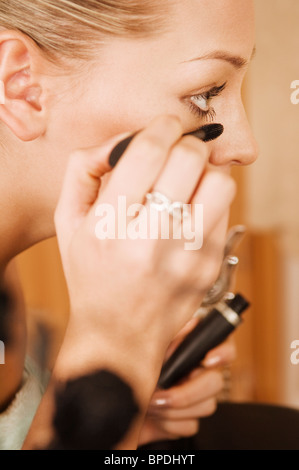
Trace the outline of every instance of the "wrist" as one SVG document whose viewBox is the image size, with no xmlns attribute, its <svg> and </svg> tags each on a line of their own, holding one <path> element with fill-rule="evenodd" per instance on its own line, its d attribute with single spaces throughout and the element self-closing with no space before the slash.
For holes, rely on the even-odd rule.
<svg viewBox="0 0 299 470">
<path fill-rule="evenodd" d="M 144 338 L 136 337 L 136 334 L 120 334 L 104 331 L 104 329 L 90 328 L 86 325 L 82 326 L 70 320 L 64 342 L 57 360 L 54 373 L 57 380 L 64 381 L 102 369 L 106 369 L 116 374 L 129 384 L 135 392 L 135 395 L 141 409 L 146 408 L 156 387 L 165 354 L 164 348 L 158 347 L 155 343 L 148 338 Z"/>
</svg>

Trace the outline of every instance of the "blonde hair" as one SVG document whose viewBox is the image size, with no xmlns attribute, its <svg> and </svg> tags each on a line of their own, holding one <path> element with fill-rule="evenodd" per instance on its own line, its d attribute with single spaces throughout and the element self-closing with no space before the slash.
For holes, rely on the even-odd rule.
<svg viewBox="0 0 299 470">
<path fill-rule="evenodd" d="M 86 58 L 94 49 L 96 44 L 104 42 L 105 36 L 144 37 L 161 31 L 164 27 L 168 0 L 38 0 L 0 0 L 0 28 L 19 30 L 32 39 L 44 52 L 53 57 Z"/>
</svg>

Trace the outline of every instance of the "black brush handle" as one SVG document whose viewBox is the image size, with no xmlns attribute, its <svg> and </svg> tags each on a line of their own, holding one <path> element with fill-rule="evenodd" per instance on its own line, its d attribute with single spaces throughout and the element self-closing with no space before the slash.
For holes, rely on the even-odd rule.
<svg viewBox="0 0 299 470">
<path fill-rule="evenodd" d="M 234 331 L 241 321 L 240 315 L 249 307 L 249 303 L 239 294 L 229 301 L 225 304 L 229 309 L 221 311 L 220 307 L 212 309 L 210 313 L 202 320 L 198 324 L 187 336 L 164 365 L 157 385 L 161 388 L 166 389 L 171 387 L 197 367 L 204 358 L 208 352 L 220 344 Z"/>
</svg>

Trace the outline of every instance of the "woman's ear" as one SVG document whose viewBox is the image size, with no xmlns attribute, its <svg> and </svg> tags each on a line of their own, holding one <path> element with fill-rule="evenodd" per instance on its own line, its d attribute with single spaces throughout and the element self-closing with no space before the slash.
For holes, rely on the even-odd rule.
<svg viewBox="0 0 299 470">
<path fill-rule="evenodd" d="M 0 33 L 0 120 L 20 139 L 24 141 L 30 141 L 34 140 L 45 133 L 46 127 L 45 110 L 43 104 L 43 89 L 41 75 L 36 72 L 38 69 L 37 62 L 41 57 L 36 46 L 31 39 L 16 31 L 4 31 Z"/>
</svg>

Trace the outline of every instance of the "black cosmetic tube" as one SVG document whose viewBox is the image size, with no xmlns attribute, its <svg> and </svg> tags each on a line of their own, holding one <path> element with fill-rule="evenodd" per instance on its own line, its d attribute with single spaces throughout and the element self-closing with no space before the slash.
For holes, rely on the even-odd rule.
<svg viewBox="0 0 299 470">
<path fill-rule="evenodd" d="M 166 389 L 171 387 L 197 367 L 209 351 L 223 342 L 237 327 L 242 321 L 240 315 L 249 307 L 249 303 L 238 293 L 234 298 L 225 302 L 221 302 L 202 320 L 198 324 L 186 337 L 173 354 L 164 365 L 157 385 L 161 388 Z"/>
</svg>

